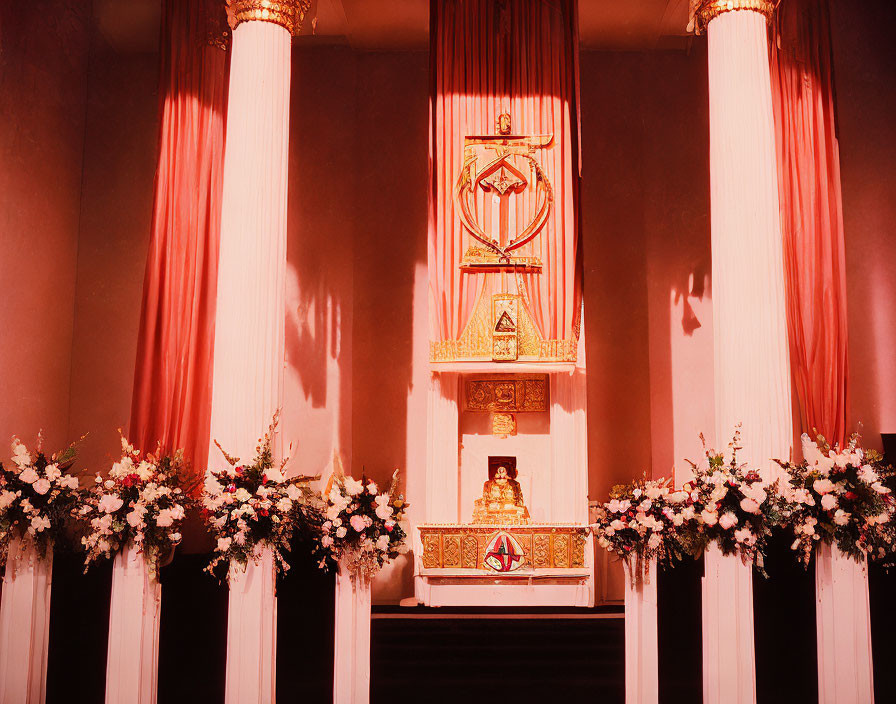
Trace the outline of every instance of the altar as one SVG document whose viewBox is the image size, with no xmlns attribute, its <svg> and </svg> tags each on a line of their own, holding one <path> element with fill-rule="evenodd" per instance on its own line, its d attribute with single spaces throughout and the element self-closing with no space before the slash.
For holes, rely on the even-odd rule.
<svg viewBox="0 0 896 704">
<path fill-rule="evenodd" d="M 570 108 L 576 100 L 568 27 L 558 12 L 544 38 L 559 59 L 558 80 L 535 73 L 488 75 L 472 91 L 454 61 L 487 61 L 487 57 L 436 56 L 435 86 L 431 151 L 433 184 L 429 233 L 430 380 L 427 432 L 426 501 L 413 532 L 416 601 L 431 606 L 592 606 L 594 601 L 594 549 L 587 523 L 587 434 L 580 236 L 576 205 L 579 183 L 577 125 Z M 508 56 L 519 54 L 528 40 L 524 32 L 501 34 Z"/>
</svg>

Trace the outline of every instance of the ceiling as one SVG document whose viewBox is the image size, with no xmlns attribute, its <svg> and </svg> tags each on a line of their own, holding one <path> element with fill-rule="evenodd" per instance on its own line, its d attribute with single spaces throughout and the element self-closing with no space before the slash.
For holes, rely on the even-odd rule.
<svg viewBox="0 0 896 704">
<path fill-rule="evenodd" d="M 343 43 L 360 50 L 425 50 L 428 44 L 429 0 L 312 0 L 311 22 L 306 19 L 302 34 L 296 42 Z M 687 44 L 686 30 L 689 0 L 579 0 L 579 27 L 581 47 L 595 50 L 640 50 L 684 48 Z M 112 46 L 120 51 L 143 52 L 157 50 L 160 16 L 160 0 L 93 0 L 94 17 L 98 29 Z"/>
</svg>

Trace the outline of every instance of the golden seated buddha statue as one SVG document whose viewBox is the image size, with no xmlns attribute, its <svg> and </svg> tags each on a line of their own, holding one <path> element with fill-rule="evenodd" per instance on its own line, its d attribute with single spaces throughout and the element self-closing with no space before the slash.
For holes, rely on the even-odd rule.
<svg viewBox="0 0 896 704">
<path fill-rule="evenodd" d="M 529 513 L 524 503 L 522 492 L 519 482 L 515 480 L 516 470 L 509 471 L 507 467 L 503 464 L 496 467 L 493 475 L 484 483 L 482 497 L 474 502 L 473 524 L 506 525 L 523 525 L 529 523 Z"/>
</svg>

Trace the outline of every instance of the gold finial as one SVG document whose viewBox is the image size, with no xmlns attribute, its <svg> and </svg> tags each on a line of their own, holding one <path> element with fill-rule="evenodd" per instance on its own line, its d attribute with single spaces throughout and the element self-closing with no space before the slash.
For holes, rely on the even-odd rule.
<svg viewBox="0 0 896 704">
<path fill-rule="evenodd" d="M 511 117 L 508 111 L 500 114 L 496 121 L 495 126 L 497 133 L 501 135 L 507 135 L 511 134 Z"/>
<path fill-rule="evenodd" d="M 712 20 L 725 13 L 733 11 L 752 11 L 757 12 L 765 16 L 770 23 L 777 5 L 777 0 L 691 0 L 691 16 L 688 29 L 699 35 L 705 32 L 707 27 Z"/>
<path fill-rule="evenodd" d="M 296 36 L 299 32 L 306 14 L 311 9 L 311 0 L 227 0 L 228 20 L 233 31 L 243 22 L 256 21 L 270 22 L 285 28 L 291 35 Z"/>
</svg>

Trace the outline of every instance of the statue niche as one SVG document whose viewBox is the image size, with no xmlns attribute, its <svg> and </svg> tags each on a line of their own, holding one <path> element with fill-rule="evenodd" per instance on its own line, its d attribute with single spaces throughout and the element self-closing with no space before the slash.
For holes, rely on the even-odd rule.
<svg viewBox="0 0 896 704">
<path fill-rule="evenodd" d="M 473 524 L 504 525 L 524 525 L 529 523 L 529 512 L 525 505 L 521 488 L 517 479 L 516 457 L 489 457 L 488 480 L 484 482 L 482 496 L 474 502 Z"/>
</svg>

